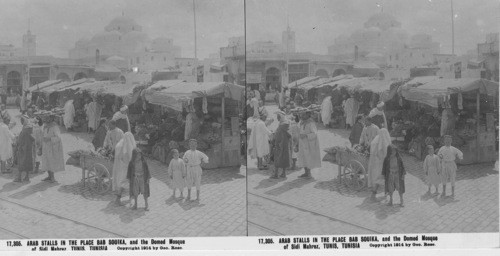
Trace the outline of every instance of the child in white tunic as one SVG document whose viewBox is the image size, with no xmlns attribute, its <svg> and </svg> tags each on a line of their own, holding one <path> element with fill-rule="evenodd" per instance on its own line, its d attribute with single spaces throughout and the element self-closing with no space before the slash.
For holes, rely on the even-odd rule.
<svg viewBox="0 0 500 256">
<path fill-rule="evenodd" d="M 461 160 L 463 159 L 463 153 L 459 150 L 451 145 L 452 141 L 452 137 L 449 135 L 445 135 L 444 140 L 445 146 L 441 147 L 438 152 L 438 156 L 441 158 L 442 164 L 441 162 L 442 169 L 441 174 L 442 172 L 442 178 L 443 190 L 442 197 L 446 197 L 446 186 L 447 182 L 450 182 L 452 187 L 452 197 L 454 197 L 455 180 L 456 176 L 457 167 L 455 161 L 457 157 Z"/>
<path fill-rule="evenodd" d="M 202 171 L 201 164 L 202 162 L 206 163 L 210 162 L 208 156 L 201 152 L 197 150 L 197 142 L 194 138 L 189 141 L 190 150 L 186 151 L 183 157 L 185 163 L 187 167 L 187 173 L 186 178 L 188 190 L 188 200 L 191 200 L 191 188 L 196 185 L 197 193 L 197 200 L 200 201 L 200 188 Z"/>
<path fill-rule="evenodd" d="M 434 148 L 431 144 L 427 146 L 428 152 L 428 154 L 425 159 L 423 164 L 423 168 L 426 176 L 426 181 L 428 185 L 428 192 L 426 193 L 430 194 L 431 192 L 431 188 L 432 184 L 434 186 L 436 191 L 434 194 L 437 195 L 438 193 L 438 187 L 441 182 L 440 172 L 441 170 L 441 160 L 434 152 Z"/>
<path fill-rule="evenodd" d="M 173 149 L 172 152 L 173 158 L 170 162 L 168 169 L 168 173 L 171 180 L 171 183 L 173 191 L 173 196 L 175 199 L 175 193 L 176 189 L 179 189 L 180 193 L 180 198 L 183 198 L 183 190 L 185 186 L 186 171 L 186 167 L 185 164 L 183 160 L 179 158 L 179 152 L 177 149 Z"/>
</svg>

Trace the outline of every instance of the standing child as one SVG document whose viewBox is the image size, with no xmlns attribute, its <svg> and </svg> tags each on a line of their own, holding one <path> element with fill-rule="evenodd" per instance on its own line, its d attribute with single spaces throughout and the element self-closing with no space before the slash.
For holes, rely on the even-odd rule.
<svg viewBox="0 0 500 256">
<path fill-rule="evenodd" d="M 402 159 L 397 149 L 394 145 L 389 145 L 387 148 L 387 155 L 384 160 L 382 173 L 384 177 L 385 181 L 385 187 L 386 193 L 388 193 L 390 197 L 389 206 L 393 206 L 393 193 L 396 189 L 398 191 L 400 199 L 400 204 L 402 207 L 404 206 L 403 195 L 405 192 L 405 183 L 404 181 L 406 173 L 403 163 Z"/>
<path fill-rule="evenodd" d="M 136 211 L 137 207 L 138 195 L 142 194 L 144 198 L 145 204 L 145 211 L 149 211 L 148 204 L 148 197 L 150 196 L 150 192 L 149 181 L 151 177 L 147 163 L 143 155 L 139 149 L 135 148 L 132 152 L 132 157 L 130 162 L 128 166 L 127 177 L 129 181 L 130 195 L 131 198 L 134 198 L 134 205 L 132 209 Z"/>
<path fill-rule="evenodd" d="M 442 161 L 442 172 L 441 170 L 442 178 L 443 190 L 442 197 L 446 197 L 446 183 L 449 182 L 451 183 L 452 191 L 452 198 L 456 194 L 454 193 L 456 173 L 457 167 L 455 161 L 457 157 L 461 160 L 463 159 L 463 153 L 459 150 L 451 145 L 452 141 L 452 137 L 449 135 L 444 135 L 444 146 L 439 149 L 438 154 Z"/>
<path fill-rule="evenodd" d="M 179 189 L 180 193 L 180 198 L 183 198 L 183 190 L 185 186 L 186 171 L 186 167 L 185 164 L 183 160 L 179 158 L 179 152 L 177 149 L 173 149 L 172 152 L 173 158 L 170 162 L 168 169 L 168 174 L 171 180 L 172 187 L 173 191 L 173 196 L 175 199 L 175 193 L 176 189 Z"/>
<path fill-rule="evenodd" d="M 423 164 L 423 168 L 426 176 L 426 180 L 428 184 L 428 192 L 426 193 L 430 194 L 431 192 L 431 186 L 433 185 L 435 188 L 435 193 L 433 194 L 437 195 L 438 193 L 438 187 L 441 182 L 440 174 L 441 168 L 441 164 L 440 159 L 434 152 L 434 148 L 431 144 L 427 146 L 428 152 L 428 154 L 425 159 Z"/>
<path fill-rule="evenodd" d="M 200 201 L 200 188 L 202 171 L 201 164 L 202 162 L 207 163 L 209 162 L 209 158 L 203 153 L 197 150 L 197 141 L 194 139 L 190 139 L 189 144 L 190 150 L 185 152 L 183 158 L 187 166 L 187 173 L 186 177 L 188 190 L 188 200 L 191 200 L 191 188 L 196 185 L 197 193 L 197 200 Z"/>
</svg>

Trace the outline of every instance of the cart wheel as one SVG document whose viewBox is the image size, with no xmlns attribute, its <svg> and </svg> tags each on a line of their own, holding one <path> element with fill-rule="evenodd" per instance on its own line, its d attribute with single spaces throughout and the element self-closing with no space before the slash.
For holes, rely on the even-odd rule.
<svg viewBox="0 0 500 256">
<path fill-rule="evenodd" d="M 349 188 L 356 190 L 360 190 L 364 188 L 367 184 L 367 178 L 366 171 L 364 167 L 359 161 L 355 160 L 350 160 L 346 166 L 346 184 L 347 184 Z"/>
<path fill-rule="evenodd" d="M 98 194 L 103 194 L 109 191 L 111 187 L 111 182 L 110 175 L 108 170 L 104 165 L 97 163 L 95 163 L 92 168 L 89 169 L 88 172 L 87 180 L 91 191 Z"/>
</svg>

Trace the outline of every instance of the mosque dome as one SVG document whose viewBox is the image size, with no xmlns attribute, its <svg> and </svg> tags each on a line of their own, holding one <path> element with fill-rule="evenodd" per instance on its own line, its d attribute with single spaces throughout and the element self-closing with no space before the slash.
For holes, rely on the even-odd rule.
<svg viewBox="0 0 500 256">
<path fill-rule="evenodd" d="M 387 13 L 377 13 L 370 17 L 367 22 L 364 23 L 365 28 L 377 27 L 383 30 L 386 30 L 393 27 L 397 27 L 397 28 L 401 27 L 401 23 L 393 16 Z"/>
<path fill-rule="evenodd" d="M 105 44 L 114 43 L 120 40 L 121 39 L 121 35 L 119 32 L 115 31 L 111 31 L 107 32 L 102 32 L 97 34 L 93 36 L 91 40 L 93 43 L 100 44 Z"/>
<path fill-rule="evenodd" d="M 120 16 L 115 18 L 105 27 L 106 32 L 107 31 L 117 31 L 123 34 L 127 33 L 131 31 L 142 31 L 142 27 L 133 19 L 129 17 L 124 16 Z"/>
</svg>

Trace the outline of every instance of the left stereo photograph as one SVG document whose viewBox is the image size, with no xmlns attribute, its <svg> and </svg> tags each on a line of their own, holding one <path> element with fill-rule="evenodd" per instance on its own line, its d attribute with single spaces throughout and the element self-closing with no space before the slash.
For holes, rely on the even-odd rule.
<svg viewBox="0 0 500 256">
<path fill-rule="evenodd" d="M 24 1 L 6 0 L 0 12 L 0 94 L 1 98 L 0 139 L 0 239 L 183 237 L 247 236 L 246 183 L 246 124 L 244 120 L 245 76 L 244 0 L 203 1 L 199 0 L 151 0 L 143 1 L 121 0 L 96 1 L 90 0 L 44 0 Z"/>
</svg>

